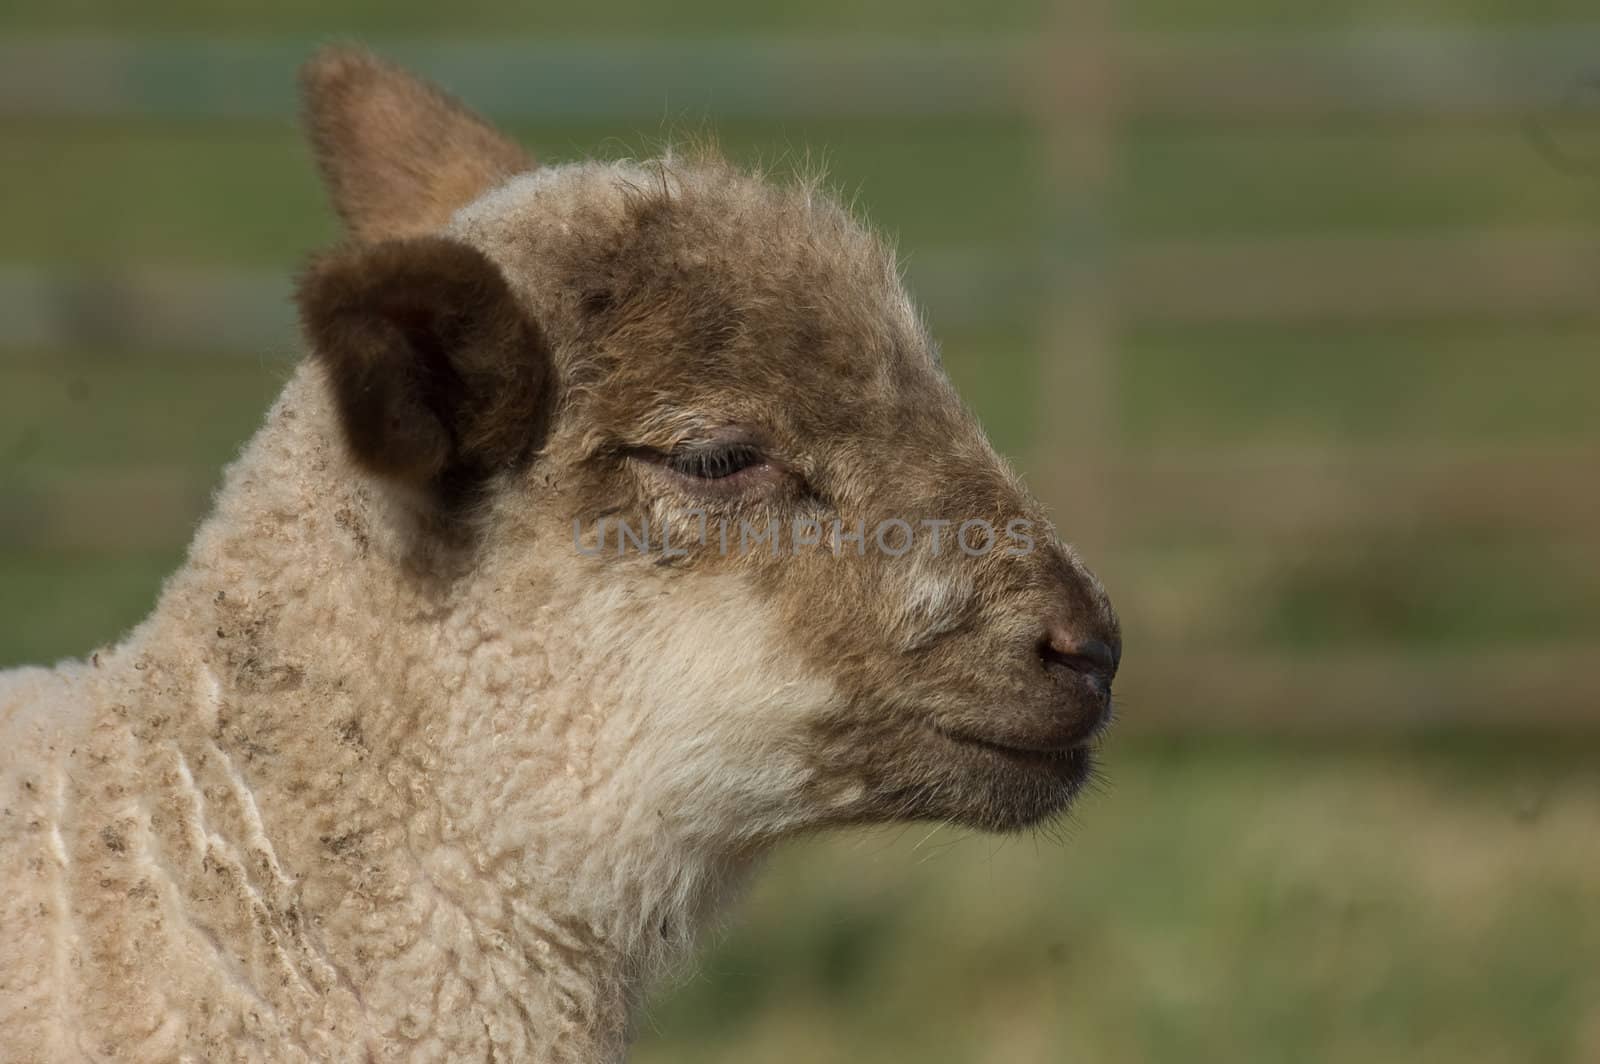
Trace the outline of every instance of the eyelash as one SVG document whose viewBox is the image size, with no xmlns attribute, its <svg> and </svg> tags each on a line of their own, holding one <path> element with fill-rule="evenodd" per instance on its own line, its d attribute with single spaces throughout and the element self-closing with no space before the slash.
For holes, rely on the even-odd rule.
<svg viewBox="0 0 1600 1064">
<path fill-rule="evenodd" d="M 748 444 L 727 444 L 699 448 L 666 454 L 663 464 L 681 475 L 699 480 L 716 481 L 728 478 L 766 461 L 760 451 Z"/>
</svg>

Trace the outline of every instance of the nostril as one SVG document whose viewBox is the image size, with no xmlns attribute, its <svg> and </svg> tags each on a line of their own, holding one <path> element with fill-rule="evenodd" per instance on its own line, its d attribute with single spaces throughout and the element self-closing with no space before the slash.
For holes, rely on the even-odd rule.
<svg viewBox="0 0 1600 1064">
<path fill-rule="evenodd" d="M 1077 639 L 1058 629 L 1052 629 L 1039 643 L 1039 656 L 1046 669 L 1060 667 L 1092 677 L 1109 684 L 1117 668 L 1116 653 L 1110 645 L 1097 639 Z"/>
</svg>

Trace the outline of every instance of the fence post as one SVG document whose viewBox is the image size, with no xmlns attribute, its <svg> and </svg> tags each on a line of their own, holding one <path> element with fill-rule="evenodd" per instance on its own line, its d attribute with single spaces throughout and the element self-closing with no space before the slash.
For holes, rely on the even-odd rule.
<svg viewBox="0 0 1600 1064">
<path fill-rule="evenodd" d="M 1116 296 L 1114 285 L 1112 197 L 1117 135 L 1116 34 L 1111 0 L 1058 0 L 1038 61 L 1038 118 L 1047 157 L 1042 198 L 1046 305 L 1043 312 L 1036 394 L 1033 471 L 1063 535 L 1100 561 L 1112 539 L 1110 477 L 1116 441 Z"/>
</svg>

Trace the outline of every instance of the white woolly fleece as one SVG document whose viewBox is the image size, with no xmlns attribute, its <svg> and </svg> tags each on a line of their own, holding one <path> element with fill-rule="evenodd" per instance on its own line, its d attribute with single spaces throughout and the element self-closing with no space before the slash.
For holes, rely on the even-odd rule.
<svg viewBox="0 0 1600 1064">
<path fill-rule="evenodd" d="M 566 530 L 528 528 L 529 549 L 432 587 L 416 570 L 445 562 L 408 555 L 410 515 L 372 491 L 346 461 L 314 366 L 301 368 L 254 442 L 228 473 L 216 507 L 152 616 L 123 643 L 80 664 L 0 673 L 0 1026 L 3 1060 L 298 1061 L 483 1059 L 591 1062 L 621 1059 L 630 1008 L 651 974 L 681 955 L 695 929 L 739 879 L 762 841 L 784 831 L 807 773 L 762 720 L 827 703 L 828 686 L 788 661 L 764 608 L 733 580 L 598 585 L 580 578 Z"/>
</svg>

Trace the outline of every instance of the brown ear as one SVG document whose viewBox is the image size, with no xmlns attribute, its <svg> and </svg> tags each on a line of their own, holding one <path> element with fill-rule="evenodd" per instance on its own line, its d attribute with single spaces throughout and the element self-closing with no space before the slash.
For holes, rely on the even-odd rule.
<svg viewBox="0 0 1600 1064">
<path fill-rule="evenodd" d="M 332 47 L 320 51 L 301 70 L 305 122 L 318 164 L 336 210 L 357 239 L 377 239 L 438 231 L 456 210 L 512 176 L 533 169 L 536 163 L 517 145 L 439 89 L 359 49 Z"/>
<path fill-rule="evenodd" d="M 520 308 L 500 271 L 478 250 L 441 236 L 392 240 L 335 251 L 315 261 L 302 278 L 297 295 L 302 321 L 316 358 L 325 366 L 351 455 L 369 471 L 440 496 L 453 496 L 498 469 L 516 466 L 541 445 L 550 403 L 551 356 L 541 331 Z"/>
</svg>

